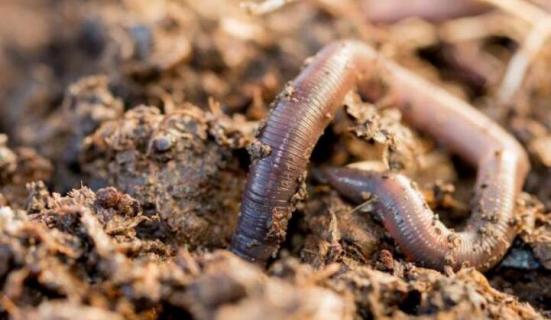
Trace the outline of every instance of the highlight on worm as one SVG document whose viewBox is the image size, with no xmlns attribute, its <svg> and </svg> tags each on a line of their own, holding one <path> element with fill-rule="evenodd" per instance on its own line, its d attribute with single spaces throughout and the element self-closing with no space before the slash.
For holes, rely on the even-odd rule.
<svg viewBox="0 0 551 320">
<path fill-rule="evenodd" d="M 286 228 L 312 151 L 318 139 L 340 106 L 346 93 L 355 88 L 364 89 L 369 75 L 381 75 L 393 91 L 406 122 L 427 133 L 478 169 L 471 216 L 463 230 L 455 232 L 439 222 L 408 178 L 398 174 L 363 173 L 349 169 L 329 169 L 324 171 L 327 179 L 336 188 L 355 200 L 360 201 L 359 194 L 364 191 L 371 193 L 378 203 L 379 212 L 386 228 L 407 257 L 421 265 L 441 269 L 448 265 L 456 269 L 463 265 L 469 265 L 484 271 L 494 265 L 506 252 L 516 234 L 516 229 L 513 224 L 515 199 L 522 187 L 529 165 L 526 153 L 517 141 L 494 122 L 468 104 L 379 55 L 369 46 L 361 42 L 346 40 L 331 44 L 322 49 L 280 96 L 259 136 L 260 149 L 265 151 L 260 158 L 253 161 L 242 201 L 241 214 L 231 247 L 232 251 L 243 258 L 263 264 L 274 254 L 285 237 Z"/>
</svg>

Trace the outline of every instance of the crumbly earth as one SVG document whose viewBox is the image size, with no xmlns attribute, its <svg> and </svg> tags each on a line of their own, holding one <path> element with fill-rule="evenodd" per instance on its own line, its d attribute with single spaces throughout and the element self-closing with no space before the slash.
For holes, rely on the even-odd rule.
<svg viewBox="0 0 551 320">
<path fill-rule="evenodd" d="M 201 109 L 187 104 L 179 110 L 163 116 L 157 108 L 141 106 L 128 111 L 122 119 L 106 122 L 92 135 L 85 140 L 81 162 L 83 170 L 96 180 L 97 184 L 108 184 L 135 197 L 149 215 L 158 213 L 167 227 L 159 236 L 168 237 L 179 243 L 194 247 L 222 247 L 228 245 L 236 223 L 239 202 L 245 179 L 245 175 L 236 158 L 232 153 L 232 149 L 243 149 L 247 139 L 246 135 L 241 133 L 236 123 L 232 123 L 232 127 L 226 127 L 212 114 L 205 114 Z"/>
<path fill-rule="evenodd" d="M 124 1 L 21 0 L 0 2 L 8 27 L 0 27 L 0 299 L 0 319 L 395 319 L 534 319 L 551 317 L 551 73 L 551 46 L 549 40 L 532 62 L 516 94 L 507 103 L 497 103 L 498 87 L 509 62 L 530 27 L 511 15 L 498 11 L 470 19 L 489 29 L 485 36 L 463 39 L 459 19 L 432 23 L 413 18 L 389 25 L 372 25 L 362 18 L 356 1 L 294 1 L 276 11 L 257 17 L 240 8 L 238 0 Z M 304 182 L 280 252 L 265 269 L 243 261 L 227 250 L 235 227 L 249 162 L 271 151 L 254 140 L 277 94 L 297 75 L 306 59 L 333 39 L 356 38 L 370 43 L 385 55 L 476 106 L 515 136 L 528 150 L 532 167 L 517 205 L 519 235 L 502 263 L 484 275 L 472 269 L 443 273 L 415 266 L 406 260 L 382 226 L 369 201 L 355 208 L 328 186 L 308 177 Z M 460 228 L 468 215 L 475 171 L 427 136 L 405 124 L 383 79 L 373 79 L 368 98 L 352 92 L 313 152 L 311 167 L 349 164 L 369 170 L 395 170 L 415 180 L 429 205 L 447 225 Z M 503 22 L 503 27 L 491 29 L 490 19 Z"/>
</svg>

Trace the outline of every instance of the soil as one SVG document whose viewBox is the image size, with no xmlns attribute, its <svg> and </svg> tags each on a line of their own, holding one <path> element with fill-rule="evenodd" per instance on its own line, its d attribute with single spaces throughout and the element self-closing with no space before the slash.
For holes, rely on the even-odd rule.
<svg viewBox="0 0 551 320">
<path fill-rule="evenodd" d="M 477 16 L 432 22 L 414 18 L 383 24 L 372 24 L 359 15 L 360 5 L 353 1 L 289 1 L 279 9 L 256 16 L 235 0 L 125 1 L 18 0 L 0 3 L 5 22 L 0 28 L 0 296 L 0 319 L 387 319 L 464 319 L 468 318 L 531 319 L 551 317 L 551 72 L 551 40 L 536 53 L 512 98 L 500 103 L 499 89 L 510 62 L 530 30 L 529 24 L 498 8 Z M 250 162 L 271 152 L 254 138 L 276 97 L 300 71 L 306 59 L 334 39 L 355 38 L 371 44 L 385 55 L 474 105 L 514 135 L 528 151 L 532 167 L 516 208 L 520 233 L 504 260 L 485 275 L 471 268 L 443 272 L 417 267 L 405 259 L 367 202 L 356 208 L 328 186 L 306 177 L 281 249 L 265 269 L 244 261 L 227 250 L 236 225 Z M 355 164 L 366 169 L 388 168 L 405 173 L 417 183 L 430 206 L 448 226 L 460 226 L 469 214 L 471 191 L 476 172 L 434 140 L 404 123 L 384 85 L 374 78 L 372 91 L 380 98 L 369 102 L 352 92 L 313 152 L 311 166 Z M 467 20 L 483 29 L 480 36 L 465 35 L 460 26 Z M 505 21 L 499 28 L 487 21 Z"/>
</svg>

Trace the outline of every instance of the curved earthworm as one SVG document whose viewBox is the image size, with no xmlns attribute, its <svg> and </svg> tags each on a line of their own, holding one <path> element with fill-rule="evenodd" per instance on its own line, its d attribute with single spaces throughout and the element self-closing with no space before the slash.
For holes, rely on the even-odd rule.
<svg viewBox="0 0 551 320">
<path fill-rule="evenodd" d="M 463 264 L 469 264 L 480 269 L 487 269 L 502 257 L 516 233 L 512 222 L 516 195 L 520 190 L 529 167 L 527 156 L 518 142 L 492 121 L 468 104 L 380 56 L 369 45 L 348 40 L 330 44 L 319 52 L 279 98 L 258 140 L 272 151 L 253 162 L 244 194 L 238 227 L 232 242 L 232 251 L 246 259 L 263 263 L 276 251 L 280 242 L 284 239 L 287 222 L 293 210 L 292 200 L 299 189 L 313 147 L 341 104 L 346 93 L 357 85 L 362 89 L 367 75 L 375 74 L 384 76 L 394 92 L 406 121 L 431 135 L 478 168 L 474 209 L 465 229 L 461 232 L 454 232 L 438 222 L 410 181 L 405 176 L 368 174 L 368 182 L 361 182 L 345 169 L 337 171 L 326 171 L 328 177 L 342 192 L 366 190 L 382 200 L 381 213 L 385 225 L 404 253 L 411 259 L 425 265 L 441 269 L 446 264 L 456 268 Z"/>
</svg>

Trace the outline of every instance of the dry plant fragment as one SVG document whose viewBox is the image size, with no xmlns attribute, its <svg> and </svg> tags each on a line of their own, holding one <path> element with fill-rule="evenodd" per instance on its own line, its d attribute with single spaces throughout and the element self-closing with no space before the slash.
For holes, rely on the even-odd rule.
<svg viewBox="0 0 551 320">
<path fill-rule="evenodd" d="M 524 41 L 521 47 L 510 60 L 506 73 L 499 89 L 498 90 L 498 101 L 501 103 L 507 103 L 518 91 L 528 69 L 531 63 L 545 44 L 548 39 L 551 32 L 551 16 L 536 23 Z"/>
<path fill-rule="evenodd" d="M 487 2 L 504 11 L 532 25 L 532 29 L 522 44 L 521 47 L 510 60 L 506 73 L 498 91 L 498 101 L 503 104 L 508 103 L 518 91 L 528 69 L 532 61 L 537 55 L 548 39 L 551 32 L 551 16 L 543 10 L 525 1 L 513 0 L 482 0 L 482 2 Z"/>
<path fill-rule="evenodd" d="M 296 0 L 265 0 L 259 3 L 249 1 L 241 3 L 241 7 L 251 14 L 256 15 L 263 15 L 279 9 L 284 6 L 288 3 L 295 1 Z"/>
</svg>

